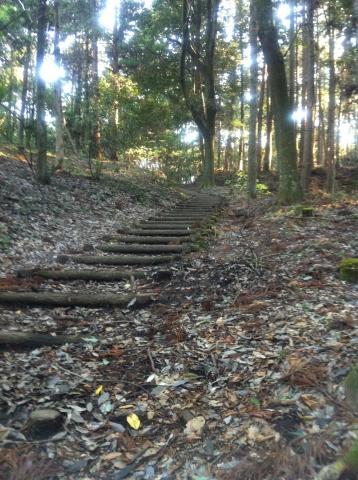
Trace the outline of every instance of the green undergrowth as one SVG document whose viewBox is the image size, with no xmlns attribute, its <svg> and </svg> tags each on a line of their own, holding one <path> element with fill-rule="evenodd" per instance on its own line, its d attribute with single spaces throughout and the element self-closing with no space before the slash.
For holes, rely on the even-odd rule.
<svg viewBox="0 0 358 480">
<path fill-rule="evenodd" d="M 340 273 L 340 277 L 341 279 L 349 282 L 356 283 L 358 282 L 358 258 L 347 258 L 342 260 L 339 267 Z"/>
<path fill-rule="evenodd" d="M 243 172 L 232 172 L 229 178 L 225 182 L 225 186 L 228 186 L 237 191 L 242 192 L 246 192 L 247 188 L 247 173 Z M 258 195 L 270 195 L 271 193 L 268 186 L 264 183 L 260 182 L 256 182 L 256 190 Z"/>
</svg>

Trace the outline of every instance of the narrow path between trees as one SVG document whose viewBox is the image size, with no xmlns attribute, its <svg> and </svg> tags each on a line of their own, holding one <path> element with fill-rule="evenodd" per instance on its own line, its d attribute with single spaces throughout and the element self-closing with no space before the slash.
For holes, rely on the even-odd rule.
<svg viewBox="0 0 358 480">
<path fill-rule="evenodd" d="M 60 255 L 57 260 L 65 264 L 124 266 L 154 266 L 166 264 L 179 260 L 182 255 L 199 249 L 216 221 L 224 202 L 222 197 L 200 193 L 195 193 L 177 205 L 173 210 L 140 222 L 135 226 L 102 239 L 105 243 L 100 243 L 95 246 L 86 246 L 87 250 L 93 249 L 90 254 Z M 153 291 L 148 291 L 147 284 L 148 280 L 154 280 L 170 276 L 170 271 L 142 270 L 135 269 L 129 270 L 95 268 L 91 270 L 77 269 L 49 269 L 43 266 L 33 269 L 17 271 L 18 278 L 31 278 L 40 279 L 41 291 L 35 291 L 30 282 L 30 291 L 10 291 L 0 292 L 0 304 L 19 306 L 78 307 L 142 307 L 154 301 L 163 300 L 163 295 L 159 296 Z M 43 280 L 51 280 L 96 282 L 117 281 L 128 279 L 143 279 L 146 283 L 143 288 L 139 283 L 136 289 L 127 295 L 122 295 L 92 291 L 78 291 L 78 286 L 73 285 L 73 289 L 63 292 L 44 290 Z M 40 337 L 34 337 L 33 333 L 29 333 L 27 343 L 24 334 L 18 335 L 14 332 L 1 332 L 0 343 L 16 344 L 16 338 L 22 344 L 40 343 Z M 54 343 L 52 337 L 44 336 L 42 344 L 46 344 L 46 337 L 50 345 Z M 97 255 L 94 250 L 99 250 L 103 254 Z M 63 343 L 67 342 L 67 337 L 63 336 Z"/>
<path fill-rule="evenodd" d="M 19 270 L 17 276 L 1 279 L 4 304 L 0 306 L 0 371 L 0 478 L 64 480 L 155 480 L 186 480 L 313 479 L 322 466 L 331 462 L 351 445 L 357 416 L 345 399 L 342 383 L 357 356 L 358 325 L 357 321 L 358 289 L 340 279 L 336 268 L 343 256 L 354 256 L 356 244 L 357 202 L 317 203 L 308 218 L 294 208 L 277 208 L 268 195 L 247 206 L 240 197 L 230 197 L 230 205 L 222 213 L 223 199 L 195 194 L 191 200 L 127 229 L 105 229 L 96 243 L 89 237 L 83 249 L 69 250 L 56 265 L 42 261 L 38 267 Z M 136 263 L 119 266 L 117 258 L 132 259 Z M 166 263 L 153 264 L 153 259 L 170 257 Z M 109 264 L 93 263 L 99 257 L 108 259 Z"/>
</svg>

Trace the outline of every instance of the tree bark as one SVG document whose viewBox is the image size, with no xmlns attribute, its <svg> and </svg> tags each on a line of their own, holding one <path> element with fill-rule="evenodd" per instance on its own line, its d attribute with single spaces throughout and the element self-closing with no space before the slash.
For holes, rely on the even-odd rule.
<svg viewBox="0 0 358 480">
<path fill-rule="evenodd" d="M 333 193 L 335 188 L 335 118 L 336 98 L 335 89 L 336 85 L 335 72 L 335 61 L 334 57 L 335 45 L 333 18 L 333 8 L 331 3 L 329 9 L 330 15 L 328 28 L 329 44 L 329 84 L 328 93 L 329 97 L 328 106 L 327 133 L 326 169 L 327 175 L 326 187 L 328 192 Z"/>
<path fill-rule="evenodd" d="M 296 79 L 296 44 L 295 40 L 296 36 L 295 25 L 295 8 L 296 0 L 289 0 L 290 13 L 289 18 L 289 30 L 288 34 L 289 42 L 289 79 L 288 83 L 289 87 L 289 102 L 291 107 L 292 113 L 295 109 Z"/>
<path fill-rule="evenodd" d="M 56 124 L 56 148 L 55 169 L 62 169 L 64 161 L 64 118 L 62 104 L 62 80 L 59 76 L 55 83 L 55 102 Z M 54 46 L 54 56 L 55 64 L 60 68 L 61 60 L 60 49 L 59 45 L 60 39 L 59 12 L 59 0 L 55 0 L 54 5 L 55 23 Z"/>
<path fill-rule="evenodd" d="M 19 151 L 23 152 L 25 148 L 25 115 L 27 100 L 28 89 L 29 77 L 29 72 L 31 56 L 31 43 L 29 40 L 26 45 L 26 51 L 24 56 L 22 84 L 21 97 L 21 104 L 19 124 Z"/>
<path fill-rule="evenodd" d="M 98 42 L 99 32 L 97 23 L 98 21 L 98 9 L 97 0 L 91 0 L 92 29 L 91 34 L 91 56 L 92 54 L 91 63 L 91 97 L 90 99 L 92 119 L 90 120 L 92 127 L 91 138 L 90 158 L 93 158 L 97 161 L 94 172 L 95 176 L 99 175 L 101 167 L 102 154 L 101 149 L 101 138 L 99 118 L 99 84 L 98 61 Z"/>
<path fill-rule="evenodd" d="M 47 161 L 47 129 L 45 117 L 45 92 L 46 88 L 44 79 L 41 76 L 41 68 L 45 57 L 46 39 L 47 15 L 47 0 L 38 0 L 38 14 L 37 37 L 36 73 L 36 140 L 37 148 L 36 171 L 37 177 L 40 183 L 47 184 L 50 180 L 50 176 Z"/>
<path fill-rule="evenodd" d="M 325 163 L 326 142 L 325 127 L 325 121 L 323 108 L 322 95 L 322 86 L 323 76 L 322 69 L 318 69 L 317 76 L 317 83 L 318 105 L 318 116 L 317 139 L 317 164 L 322 167 Z M 319 35 L 317 38 L 318 46 L 317 51 L 320 52 L 319 41 Z M 317 57 L 317 64 L 319 63 Z"/>
<path fill-rule="evenodd" d="M 251 62 L 250 69 L 250 108 L 249 131 L 248 162 L 247 193 L 248 198 L 256 198 L 257 159 L 257 137 L 256 133 L 257 123 L 257 88 L 258 82 L 257 78 L 258 74 L 257 57 L 257 30 L 256 7 L 255 0 L 251 0 L 250 5 L 250 21 L 249 30 Z"/>
<path fill-rule="evenodd" d="M 290 114 L 291 110 L 289 100 L 285 67 L 282 53 L 279 46 L 277 31 L 273 23 L 273 17 L 272 4 L 271 0 L 257 0 L 259 32 L 259 36 L 268 70 L 274 120 L 275 124 L 276 146 L 279 171 L 279 184 L 278 199 L 281 204 L 289 204 L 297 202 L 302 199 L 302 193 L 297 168 L 297 159 L 294 129 L 293 123 Z"/>
<path fill-rule="evenodd" d="M 262 134 L 263 118 L 263 114 L 265 95 L 266 77 L 265 79 L 266 74 L 265 63 L 262 69 L 261 80 L 259 100 L 258 104 L 257 123 L 257 170 L 259 173 L 262 169 Z"/>
<path fill-rule="evenodd" d="M 272 110 L 269 92 L 269 86 L 267 81 L 266 107 L 266 139 L 264 155 L 263 162 L 263 171 L 267 173 L 270 169 L 271 153 L 271 144 L 272 122 Z"/>
<path fill-rule="evenodd" d="M 313 117 L 315 102 L 315 89 L 314 76 L 315 54 L 314 29 L 314 0 L 307 0 L 305 30 L 306 67 L 306 114 L 304 134 L 303 149 L 302 170 L 301 179 L 303 191 L 306 192 L 309 190 L 310 177 L 313 164 L 313 135 L 314 131 L 313 122 Z"/>
</svg>

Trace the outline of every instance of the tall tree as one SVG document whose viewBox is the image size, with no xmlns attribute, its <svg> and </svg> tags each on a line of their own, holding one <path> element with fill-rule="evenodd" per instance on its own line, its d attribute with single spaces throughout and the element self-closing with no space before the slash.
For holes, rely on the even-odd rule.
<svg viewBox="0 0 358 480">
<path fill-rule="evenodd" d="M 329 86 L 328 91 L 329 95 L 328 106 L 327 131 L 326 153 L 327 189 L 330 193 L 334 191 L 335 183 L 335 120 L 336 98 L 336 85 L 335 60 L 334 56 L 335 50 L 335 38 L 334 15 L 333 2 L 331 0 L 329 6 L 328 30 L 329 44 Z"/>
<path fill-rule="evenodd" d="M 208 0 L 204 3 L 200 0 L 183 0 L 182 33 L 182 45 L 180 65 L 180 81 L 186 103 L 199 130 L 204 140 L 204 159 L 202 181 L 203 186 L 210 186 L 214 184 L 215 124 L 217 109 L 215 91 L 215 74 L 214 69 L 218 11 L 220 0 Z"/>
<path fill-rule="evenodd" d="M 62 104 L 62 80 L 60 75 L 55 82 L 55 105 L 56 127 L 56 150 L 55 167 L 59 169 L 63 168 L 64 156 L 64 118 Z M 59 0 L 55 0 L 54 5 L 55 28 L 54 39 L 54 59 L 58 69 L 61 63 L 60 46 L 60 32 L 59 9 Z"/>
<path fill-rule="evenodd" d="M 92 126 L 91 130 L 89 154 L 90 158 L 93 158 L 100 162 L 102 158 L 101 145 L 100 118 L 99 120 L 99 81 L 98 58 L 98 41 L 99 37 L 98 16 L 98 5 L 97 0 L 90 0 L 91 14 L 91 65 L 90 112 L 91 116 L 90 125 Z M 98 169 L 101 163 L 97 163 L 96 169 Z"/>
<path fill-rule="evenodd" d="M 260 92 L 258 100 L 257 127 L 257 169 L 259 173 L 262 169 L 262 135 L 263 119 L 264 103 L 265 97 L 266 75 L 265 63 L 262 68 L 261 75 Z"/>
<path fill-rule="evenodd" d="M 278 199 L 280 203 L 285 204 L 293 203 L 301 200 L 302 193 L 297 168 L 296 141 L 294 131 L 293 123 L 291 119 L 291 108 L 289 100 L 287 81 L 283 56 L 279 46 L 277 30 L 274 24 L 273 17 L 272 0 L 256 0 L 258 23 L 259 28 L 258 33 L 263 52 L 268 69 L 268 74 L 273 113 L 275 125 L 276 147 L 279 173 L 279 186 Z"/>
<path fill-rule="evenodd" d="M 307 77 L 306 80 L 306 115 L 303 136 L 303 148 L 302 171 L 301 181 L 303 190 L 308 192 L 309 186 L 309 181 L 313 164 L 313 133 L 314 131 L 313 118 L 315 102 L 315 76 L 314 72 L 315 60 L 314 23 L 314 4 L 315 0 L 307 0 L 305 26 L 305 47 L 306 52 L 305 56 L 306 60 L 306 69 L 305 73 Z"/>
<path fill-rule="evenodd" d="M 24 138 L 25 140 L 25 114 L 28 98 L 29 74 L 31 58 L 31 46 L 30 33 L 28 30 L 28 40 L 26 44 L 26 49 L 22 60 L 23 66 L 22 84 L 21 93 L 21 102 L 19 124 L 18 143 L 20 151 L 23 151 L 25 147 Z"/>
<path fill-rule="evenodd" d="M 40 182 L 45 184 L 49 182 L 50 176 L 47 160 L 47 130 L 45 116 L 45 95 L 46 91 L 45 82 L 41 74 L 41 70 L 45 55 L 46 39 L 47 17 L 47 0 L 38 0 L 38 5 L 37 16 L 38 20 L 37 27 L 37 38 L 36 71 L 36 133 L 37 155 L 36 167 L 37 177 Z"/>
<path fill-rule="evenodd" d="M 256 132 L 257 126 L 257 87 L 258 83 L 257 48 L 257 31 L 256 8 L 255 0 L 251 0 L 250 7 L 250 24 L 249 29 L 251 62 L 250 67 L 250 109 L 249 132 L 248 161 L 247 193 L 249 198 L 255 198 L 256 196 L 257 159 L 257 136 Z"/>
</svg>

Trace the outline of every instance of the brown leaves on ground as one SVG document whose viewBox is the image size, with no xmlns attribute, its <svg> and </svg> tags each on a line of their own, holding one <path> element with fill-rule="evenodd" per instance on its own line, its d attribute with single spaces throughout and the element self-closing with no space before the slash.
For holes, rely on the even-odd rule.
<svg viewBox="0 0 358 480">
<path fill-rule="evenodd" d="M 59 468 L 56 466 L 54 461 L 44 456 L 39 456 L 35 453 L 30 451 L 30 447 L 20 447 L 18 448 L 0 450 L 0 478 L 5 480 L 44 480 L 52 478 L 59 472 Z"/>
<path fill-rule="evenodd" d="M 24 279 L 13 276 L 8 276 L 6 277 L 0 278 L 0 291 L 6 291 L 23 290 L 36 289 L 41 286 L 44 281 L 41 277 L 33 277 L 28 279 Z"/>
<path fill-rule="evenodd" d="M 326 379 L 327 369 L 324 364 L 312 356 L 307 358 L 307 352 L 303 351 L 295 352 L 288 357 L 287 362 L 288 367 L 287 372 L 283 375 L 282 379 L 291 385 L 306 387 L 321 385 Z"/>
</svg>

